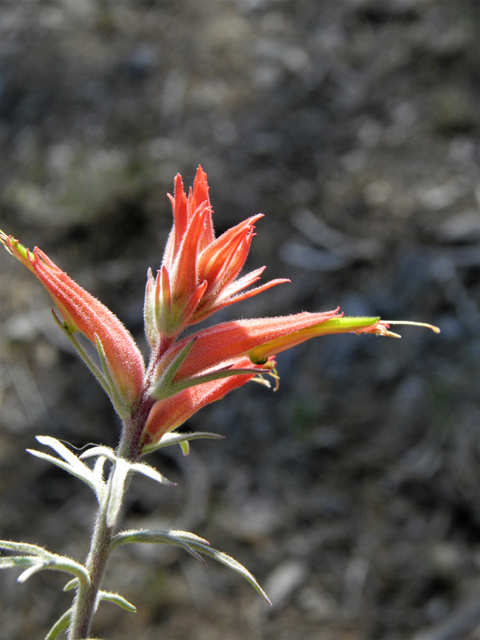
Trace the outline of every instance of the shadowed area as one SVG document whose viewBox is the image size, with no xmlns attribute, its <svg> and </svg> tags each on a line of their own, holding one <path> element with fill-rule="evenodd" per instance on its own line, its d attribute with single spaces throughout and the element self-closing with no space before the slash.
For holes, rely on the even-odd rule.
<svg viewBox="0 0 480 640">
<path fill-rule="evenodd" d="M 221 433 L 226 440 L 193 441 L 188 458 L 177 448 L 152 454 L 147 460 L 179 486 L 171 488 L 137 477 L 130 487 L 122 528 L 189 529 L 249 568 L 275 604 L 270 610 L 238 575 L 209 560 L 205 568 L 178 548 L 150 545 L 124 545 L 113 554 L 104 588 L 118 591 L 138 607 L 135 616 L 106 603 L 97 612 L 92 635 L 107 639 L 230 640 L 472 640 L 480 635 L 478 595 L 480 527 L 480 408 L 478 387 L 480 352 L 480 7 L 475 0 L 143 0 L 115 2 L 88 0 L 6 1 L 0 6 L 0 142 L 1 228 L 32 249 L 37 244 L 56 264 L 118 315 L 147 354 L 142 315 L 147 268 L 158 269 L 172 221 L 169 198 L 177 171 L 189 187 L 200 162 L 208 175 L 216 235 L 262 211 L 244 273 L 268 265 L 261 282 L 284 277 L 292 280 L 221 312 L 208 322 L 340 308 L 347 315 L 424 321 L 440 326 L 442 334 L 401 326 L 402 341 L 366 335 L 324 336 L 278 356 L 279 392 L 251 383 L 193 416 L 186 429 Z M 0 537 L 33 542 L 84 561 L 96 503 L 82 483 L 24 452 L 37 434 L 55 436 L 80 448 L 90 442 L 116 447 L 120 426 L 110 403 L 53 322 L 49 296 L 27 270 L 1 250 Z M 0 573 L 1 640 L 40 639 L 71 603 L 62 576 L 45 571 L 18 585 L 14 571 Z"/>
</svg>

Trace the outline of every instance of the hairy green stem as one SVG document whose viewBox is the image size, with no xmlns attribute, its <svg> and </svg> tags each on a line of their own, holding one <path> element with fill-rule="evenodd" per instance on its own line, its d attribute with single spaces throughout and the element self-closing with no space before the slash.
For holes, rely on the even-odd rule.
<svg viewBox="0 0 480 640">
<path fill-rule="evenodd" d="M 76 596 L 73 603 L 71 620 L 68 632 L 68 640 L 83 640 L 88 638 L 93 618 L 96 608 L 97 597 L 102 581 L 106 565 L 111 549 L 111 542 L 115 526 L 107 527 L 107 514 L 114 477 L 115 465 L 113 465 L 110 471 L 107 494 L 100 505 L 98 510 L 89 553 L 85 565 L 90 578 L 90 584 L 87 586 L 79 584 Z M 121 439 L 117 448 L 116 455 L 133 463 L 138 459 L 140 452 L 140 439 L 150 410 L 154 400 L 144 393 L 129 419 L 125 420 Z M 122 501 L 129 484 L 128 477 L 123 486 Z M 118 492 L 118 486 L 114 489 Z"/>
<path fill-rule="evenodd" d="M 132 462 L 136 461 L 139 457 L 141 452 L 140 443 L 141 437 L 145 427 L 149 413 L 155 401 L 148 394 L 144 393 L 133 411 L 133 415 L 124 422 L 122 437 L 116 451 L 117 456 L 128 460 Z"/>
<path fill-rule="evenodd" d="M 106 514 L 108 503 L 108 497 L 99 508 L 97 514 L 96 521 L 89 553 L 86 563 L 86 568 L 90 577 L 90 585 L 86 586 L 80 584 L 73 604 L 71 621 L 68 633 L 68 640 L 82 640 L 88 638 L 93 616 L 95 612 L 97 595 L 100 588 L 104 572 L 110 551 L 110 543 L 113 533 L 113 527 L 109 528 L 106 525 Z M 110 479 L 114 471 L 114 467 L 111 468 Z"/>
<path fill-rule="evenodd" d="M 76 596 L 73 603 L 71 620 L 68 632 L 68 640 L 83 640 L 88 638 L 96 606 L 98 593 L 101 585 L 106 565 L 111 549 L 111 542 L 115 526 L 107 527 L 107 514 L 115 471 L 115 464 L 110 471 L 107 494 L 98 508 L 90 549 L 85 565 L 90 578 L 90 584 L 87 586 L 79 584 Z M 122 437 L 117 449 L 117 456 L 133 462 L 139 457 L 139 440 L 153 400 L 143 396 L 132 417 L 125 422 Z M 128 477 L 123 488 L 122 501 L 129 484 Z"/>
</svg>

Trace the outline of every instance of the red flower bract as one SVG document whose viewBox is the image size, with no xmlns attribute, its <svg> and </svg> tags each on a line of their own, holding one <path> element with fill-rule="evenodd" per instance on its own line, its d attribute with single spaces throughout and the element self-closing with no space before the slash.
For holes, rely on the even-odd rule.
<svg viewBox="0 0 480 640">
<path fill-rule="evenodd" d="M 264 267 L 238 278 L 246 260 L 254 234 L 255 224 L 262 216 L 258 214 L 231 228 L 217 239 L 214 233 L 206 173 L 199 166 L 192 191 L 186 196 L 180 174 L 176 176 L 172 202 L 174 223 L 156 279 L 149 270 L 146 289 L 144 312 L 146 336 L 151 347 L 150 363 L 146 373 L 141 354 L 133 339 L 118 318 L 101 303 L 73 281 L 38 248 L 31 252 L 11 237 L 0 232 L 0 242 L 42 282 L 60 310 L 68 332 L 81 331 L 98 349 L 104 373 L 84 355 L 79 344 L 69 335 L 82 356 L 105 388 L 124 421 L 124 431 L 119 449 L 120 455 L 133 459 L 155 448 L 165 433 L 177 427 L 203 406 L 221 398 L 227 393 L 245 384 L 259 373 L 271 373 L 275 355 L 316 336 L 340 333 L 373 333 L 386 336 L 397 336 L 389 330 L 389 323 L 376 318 L 346 318 L 337 310 L 320 313 L 301 313 L 290 316 L 233 321 L 207 328 L 180 340 L 179 335 L 186 327 L 206 318 L 216 311 L 288 280 L 276 279 L 256 288 L 245 290 L 259 279 Z"/>
<path fill-rule="evenodd" d="M 265 267 L 256 270 L 237 280 L 237 278 L 245 263 L 254 234 L 255 222 L 263 216 L 258 214 L 231 228 L 218 238 L 215 237 L 212 219 L 212 210 L 208 194 L 207 176 L 200 166 L 196 175 L 193 190 L 186 197 L 181 176 L 176 175 L 174 197 L 170 196 L 173 208 L 174 224 L 168 240 L 161 267 L 155 280 L 150 272 L 145 299 L 145 316 L 147 337 L 152 347 L 156 346 L 162 338 L 174 338 L 187 326 L 201 321 L 222 308 L 257 294 L 271 287 L 289 281 L 284 279 L 274 280 L 256 288 L 243 291 L 258 280 Z"/>
<path fill-rule="evenodd" d="M 33 252 L 24 247 L 12 237 L 1 234 L 0 240 L 10 252 L 26 266 L 46 288 L 59 310 L 70 333 L 79 330 L 95 345 L 97 337 L 101 342 L 110 373 L 120 395 L 127 404 L 132 405 L 138 400 L 144 386 L 144 360 L 132 336 L 120 321 L 107 307 L 77 284 L 38 248 L 34 248 Z"/>
<path fill-rule="evenodd" d="M 247 374 L 237 375 L 227 378 L 212 381 L 188 388 L 169 398 L 156 402 L 149 414 L 141 442 L 142 451 L 148 451 L 149 447 L 155 448 L 155 443 L 158 443 L 163 435 L 179 426 L 204 406 L 222 398 L 229 392 L 242 386 L 253 379 L 257 373 L 256 367 L 246 358 L 239 358 L 231 364 L 237 368 L 248 368 L 252 369 L 251 375 Z"/>
</svg>

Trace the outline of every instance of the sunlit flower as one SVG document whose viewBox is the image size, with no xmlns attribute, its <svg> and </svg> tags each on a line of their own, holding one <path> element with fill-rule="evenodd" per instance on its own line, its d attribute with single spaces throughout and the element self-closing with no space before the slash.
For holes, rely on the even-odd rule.
<svg viewBox="0 0 480 640">
<path fill-rule="evenodd" d="M 233 321 L 213 326 L 176 342 L 162 357 L 155 372 L 155 379 L 159 378 L 170 364 L 187 345 L 192 345 L 173 378 L 173 383 L 189 379 L 215 367 L 220 368 L 227 366 L 232 358 L 248 356 L 252 363 L 263 365 L 268 358 L 288 349 L 316 336 L 339 333 L 374 333 L 382 335 L 396 335 L 388 332 L 388 326 L 381 322 L 379 318 L 345 318 L 336 310 L 314 314 L 307 312 L 280 317 L 261 318 Z"/>
<path fill-rule="evenodd" d="M 155 449 L 155 444 L 159 443 L 164 434 L 176 428 L 182 424 L 195 413 L 205 406 L 224 397 L 229 392 L 242 386 L 253 379 L 258 373 L 266 371 L 262 367 L 252 364 L 248 357 L 234 359 L 231 363 L 232 369 L 247 371 L 249 368 L 251 372 L 213 380 L 202 384 L 189 387 L 173 396 L 156 402 L 149 413 L 140 445 L 142 453 Z M 272 368 L 275 364 L 273 360 L 269 364 Z"/>
<path fill-rule="evenodd" d="M 203 169 L 198 167 L 193 189 L 187 199 L 180 174 L 176 175 L 174 196 L 169 196 L 173 207 L 174 224 L 169 237 L 161 266 L 155 279 L 149 270 L 145 300 L 145 321 L 147 338 L 153 348 L 161 339 L 178 335 L 187 326 L 199 322 L 222 308 L 250 297 L 278 284 L 289 281 L 284 279 L 273 280 L 253 289 L 245 290 L 260 279 L 265 267 L 256 270 L 238 279 L 237 278 L 245 263 L 254 234 L 255 224 L 262 214 L 255 215 L 215 238 L 208 190 L 207 177 Z"/>
<path fill-rule="evenodd" d="M 0 232 L 0 241 L 12 255 L 22 262 L 38 279 L 45 287 L 57 306 L 65 322 L 65 326 L 71 334 L 79 330 L 95 345 L 100 341 L 111 377 L 116 386 L 116 390 L 126 404 L 133 406 L 141 394 L 144 383 L 144 361 L 140 351 L 129 332 L 115 315 L 104 305 L 75 282 L 49 259 L 47 255 L 37 247 L 32 252 L 12 237 Z"/>
<path fill-rule="evenodd" d="M 63 329 L 110 396 L 125 425 L 118 454 L 133 459 L 157 447 L 164 434 L 176 428 L 201 408 L 262 374 L 275 375 L 275 355 L 314 337 L 340 333 L 370 333 L 385 336 L 400 337 L 389 330 L 390 324 L 403 324 L 374 317 L 345 317 L 337 310 L 319 313 L 301 313 L 287 316 L 233 321 L 207 328 L 182 339 L 180 335 L 185 328 L 204 319 L 220 309 L 289 280 L 276 279 L 254 289 L 246 289 L 259 279 L 264 267 L 238 278 L 246 260 L 254 234 L 254 226 L 261 214 L 248 219 L 215 238 L 206 175 L 199 166 L 192 191 L 186 196 L 180 174 L 176 176 L 174 195 L 170 197 L 173 206 L 174 224 L 168 240 L 161 267 L 155 277 L 149 270 L 144 305 L 145 330 L 151 349 L 150 363 L 146 371 L 141 353 L 130 334 L 116 316 L 100 302 L 74 282 L 39 249 L 28 250 L 12 237 L 0 232 L 0 242 L 38 278 L 52 297 L 64 320 Z M 72 335 L 78 330 L 96 346 L 103 371 L 89 359 Z M 404 322 L 428 327 L 438 332 L 438 328 L 418 323 Z"/>
<path fill-rule="evenodd" d="M 397 336 L 388 331 L 389 325 L 376 318 L 345 318 L 336 309 L 329 312 L 296 314 L 288 316 L 235 321 L 213 326 L 174 343 L 158 363 L 149 392 L 154 398 L 159 398 L 150 411 L 141 442 L 142 451 L 153 450 L 160 441 L 163 434 L 179 426 L 205 405 L 222 398 L 229 392 L 246 384 L 259 373 L 273 373 L 275 364 L 274 356 L 313 337 L 338 333 L 370 333 Z"/>
</svg>

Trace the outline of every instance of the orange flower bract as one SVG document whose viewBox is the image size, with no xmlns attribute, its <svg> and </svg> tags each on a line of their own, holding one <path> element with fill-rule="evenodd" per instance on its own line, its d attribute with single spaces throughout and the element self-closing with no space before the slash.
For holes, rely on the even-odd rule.
<svg viewBox="0 0 480 640">
<path fill-rule="evenodd" d="M 207 176 L 200 166 L 195 178 L 193 191 L 187 196 L 184 191 L 181 175 L 176 175 L 174 196 L 169 196 L 172 203 L 174 222 L 167 244 L 162 263 L 155 280 L 150 272 L 145 299 L 145 313 L 147 337 L 153 348 L 163 336 L 175 337 L 187 326 L 200 322 L 222 308 L 255 295 L 273 286 L 290 281 L 283 279 L 277 279 L 250 290 L 244 291 L 258 280 L 265 268 L 258 269 L 237 280 L 237 278 L 246 261 L 254 234 L 255 222 L 263 216 L 258 214 L 233 227 L 215 239 L 208 189 Z"/>
<path fill-rule="evenodd" d="M 389 323 L 378 318 L 346 318 L 337 310 L 320 313 L 302 313 L 281 317 L 239 320 L 209 327 L 180 340 L 180 336 L 185 328 L 206 318 L 220 309 L 289 280 L 275 279 L 253 289 L 247 289 L 259 279 L 265 267 L 257 269 L 242 277 L 238 277 L 246 261 L 254 234 L 255 224 L 263 215 L 258 214 L 238 224 L 219 237 L 215 237 L 206 173 L 199 166 L 192 190 L 186 196 L 181 176 L 177 174 L 172 202 L 174 222 L 157 276 L 148 273 L 144 308 L 145 330 L 151 349 L 149 368 L 145 371 L 143 358 L 131 335 L 116 316 L 100 302 L 71 279 L 37 247 L 31 252 L 10 236 L 0 232 L 0 242 L 40 280 L 56 303 L 70 333 L 80 330 L 98 349 L 105 376 L 99 375 L 97 366 L 81 354 L 100 380 L 118 410 L 118 396 L 123 402 L 120 413 L 125 425 L 118 454 L 133 459 L 155 448 L 165 433 L 176 428 L 198 410 L 251 380 L 259 373 L 270 372 L 275 365 L 274 355 L 317 336 L 340 333 L 372 333 L 385 336 L 397 336 L 389 330 Z"/>
<path fill-rule="evenodd" d="M 95 345 L 97 337 L 102 345 L 111 376 L 117 385 L 117 390 L 125 401 L 131 405 L 136 402 L 142 391 L 144 383 L 144 361 L 141 353 L 131 335 L 121 322 L 107 307 L 77 284 L 38 248 L 34 248 L 33 252 L 25 248 L 15 239 L 2 233 L 0 239 L 10 253 L 22 262 L 34 274 L 47 290 L 58 308 L 70 332 L 80 331 Z"/>
</svg>

